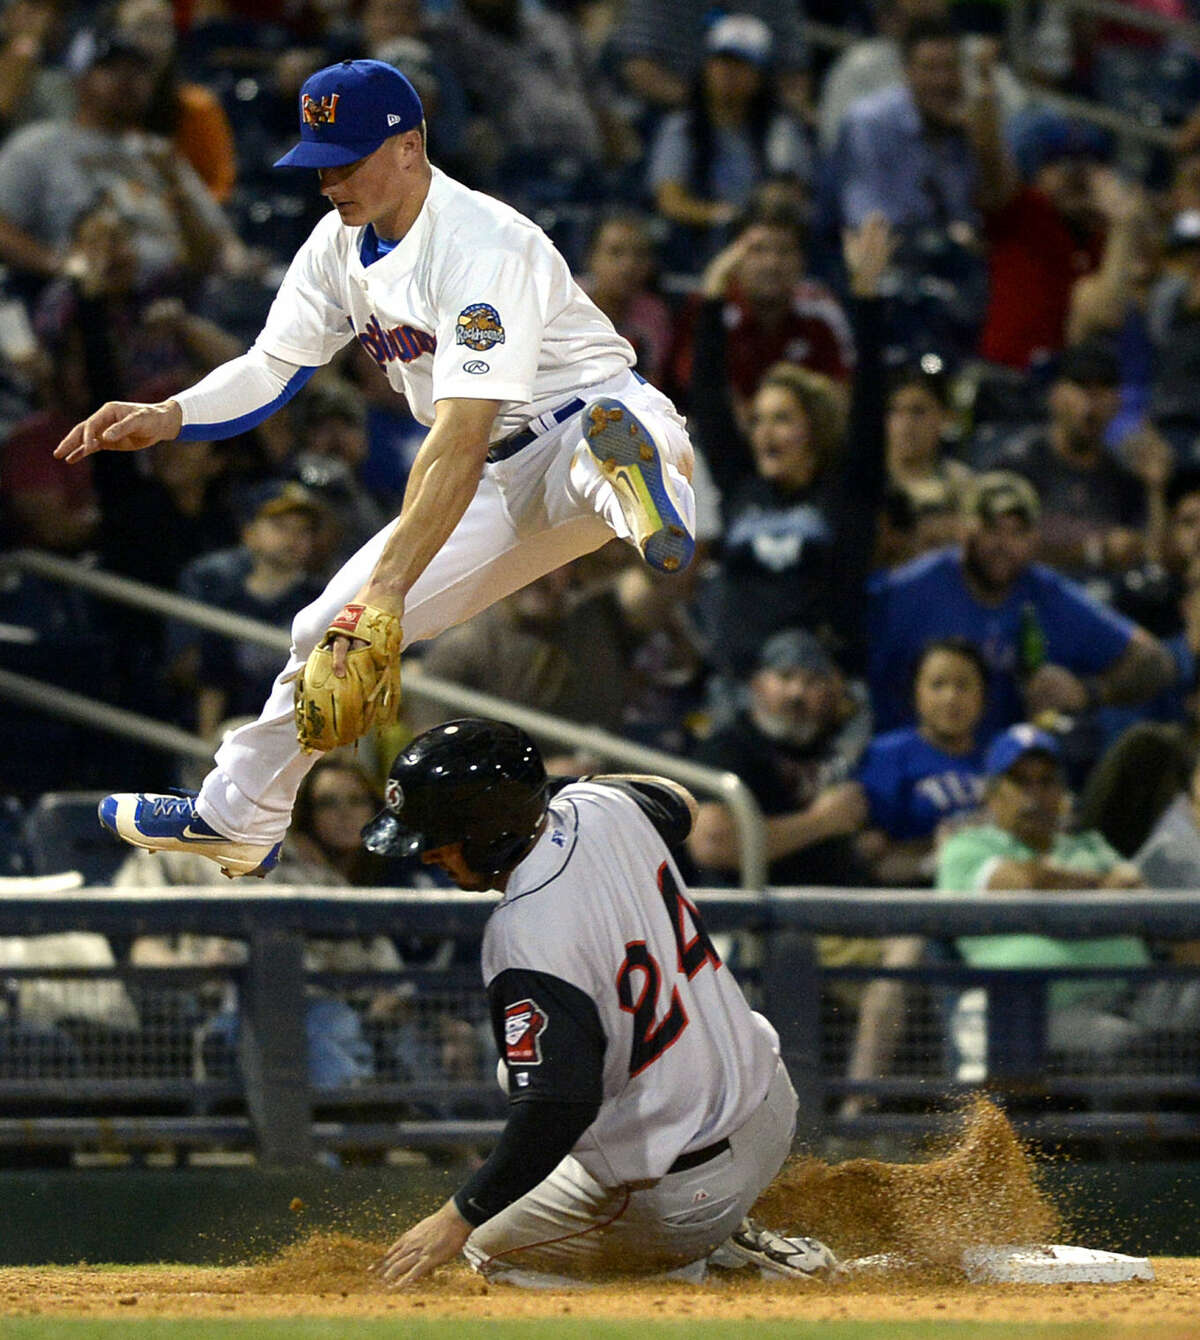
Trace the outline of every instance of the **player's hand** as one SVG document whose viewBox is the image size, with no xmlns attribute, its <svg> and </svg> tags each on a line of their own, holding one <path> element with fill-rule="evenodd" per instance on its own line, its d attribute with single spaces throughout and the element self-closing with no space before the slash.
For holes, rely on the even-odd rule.
<svg viewBox="0 0 1200 1340">
<path fill-rule="evenodd" d="M 472 1227 L 459 1213 L 453 1201 L 449 1200 L 437 1211 L 415 1225 L 399 1238 L 371 1268 L 388 1287 L 404 1287 L 417 1281 L 459 1254 L 472 1231 Z"/>
<path fill-rule="evenodd" d="M 132 451 L 141 450 L 158 442 L 176 439 L 182 427 L 182 410 L 174 399 L 157 404 L 140 404 L 128 402 L 108 402 L 72 429 L 56 448 L 53 456 L 73 465 L 99 450 Z"/>
</svg>

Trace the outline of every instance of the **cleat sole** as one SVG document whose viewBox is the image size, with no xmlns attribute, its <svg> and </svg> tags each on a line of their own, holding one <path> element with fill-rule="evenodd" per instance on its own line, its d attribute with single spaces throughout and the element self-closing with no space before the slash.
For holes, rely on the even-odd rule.
<svg viewBox="0 0 1200 1340">
<path fill-rule="evenodd" d="M 586 433 L 588 448 L 613 487 L 634 540 L 648 565 L 660 571 L 674 573 L 687 567 L 694 554 L 695 542 L 669 492 L 661 457 L 650 433 L 620 402 L 599 399 L 583 412 L 590 425 Z"/>
</svg>

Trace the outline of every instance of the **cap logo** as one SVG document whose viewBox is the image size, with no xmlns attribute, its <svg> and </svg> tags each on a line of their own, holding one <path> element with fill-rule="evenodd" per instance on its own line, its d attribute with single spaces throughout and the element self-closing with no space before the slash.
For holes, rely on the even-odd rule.
<svg viewBox="0 0 1200 1340">
<path fill-rule="evenodd" d="M 387 113 L 387 122 L 388 126 L 398 125 L 401 121 L 402 118 L 396 113 Z"/>
<path fill-rule="evenodd" d="M 327 125 L 333 125 L 336 121 L 337 107 L 341 94 L 323 95 L 319 101 L 308 94 L 303 94 L 301 111 L 303 122 L 314 128 Z"/>
<path fill-rule="evenodd" d="M 404 802 L 403 790 L 399 781 L 390 777 L 385 784 L 385 804 L 388 809 L 394 812 L 398 812 L 403 808 Z"/>
</svg>

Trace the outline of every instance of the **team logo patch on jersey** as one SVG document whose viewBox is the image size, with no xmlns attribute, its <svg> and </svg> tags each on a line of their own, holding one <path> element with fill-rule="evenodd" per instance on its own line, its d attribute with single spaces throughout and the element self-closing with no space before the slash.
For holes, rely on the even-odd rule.
<svg viewBox="0 0 1200 1340">
<path fill-rule="evenodd" d="M 456 324 L 456 342 L 478 352 L 485 352 L 494 345 L 504 343 L 505 333 L 497 310 L 487 303 L 476 303 L 465 308 L 458 316 Z"/>
<path fill-rule="evenodd" d="M 317 100 L 307 94 L 303 96 L 301 109 L 302 117 L 306 124 L 313 127 L 335 124 L 338 102 L 341 94 L 335 93 Z"/>
<path fill-rule="evenodd" d="M 542 1062 L 539 1037 L 548 1024 L 548 1017 L 532 999 L 526 999 L 507 1006 L 505 1012 L 504 1029 L 506 1062 L 510 1065 L 536 1065 Z"/>
</svg>

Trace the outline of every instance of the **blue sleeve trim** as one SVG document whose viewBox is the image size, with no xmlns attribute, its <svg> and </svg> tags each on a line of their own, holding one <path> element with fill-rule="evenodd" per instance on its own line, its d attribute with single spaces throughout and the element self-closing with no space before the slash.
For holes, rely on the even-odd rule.
<svg viewBox="0 0 1200 1340">
<path fill-rule="evenodd" d="M 255 427 L 294 397 L 308 381 L 316 370 L 315 366 L 300 367 L 277 396 L 267 404 L 232 420 L 210 424 L 196 423 L 185 425 L 175 440 L 186 441 L 201 441 L 218 440 L 238 435 Z"/>
</svg>

